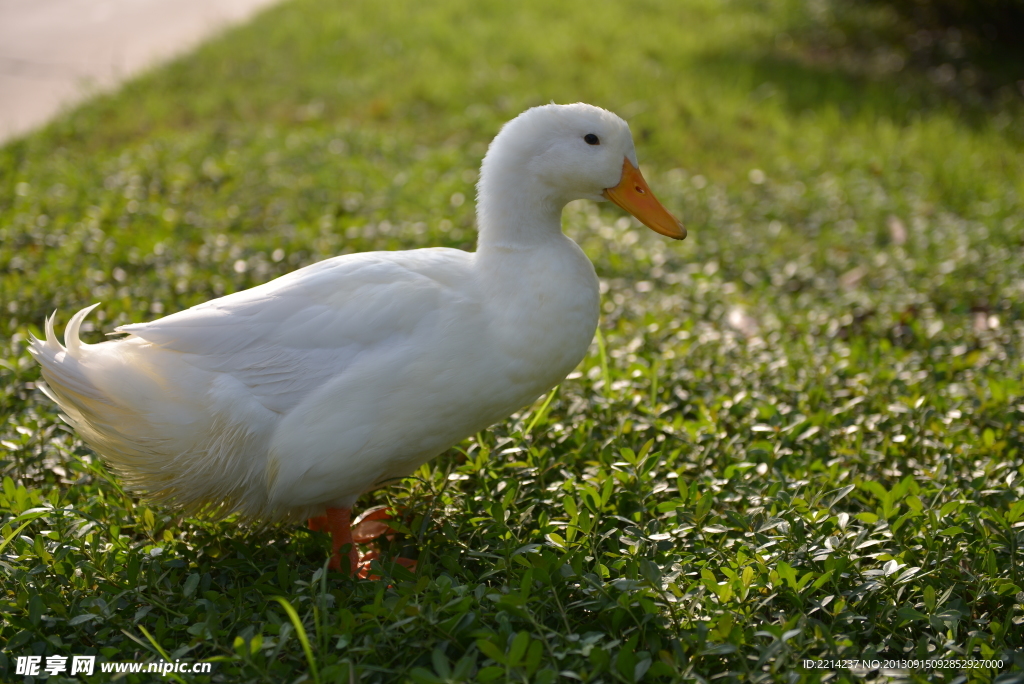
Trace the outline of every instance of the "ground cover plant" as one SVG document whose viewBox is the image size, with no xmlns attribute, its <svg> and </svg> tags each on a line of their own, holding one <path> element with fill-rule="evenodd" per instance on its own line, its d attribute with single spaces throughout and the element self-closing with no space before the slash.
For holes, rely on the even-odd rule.
<svg viewBox="0 0 1024 684">
<path fill-rule="evenodd" d="M 1013 100 L 970 111 L 937 93 L 931 80 L 852 70 L 801 47 L 810 4 L 751 0 L 623 3 L 349 2 L 294 0 L 191 55 L 0 149 L 0 445 L 0 679 L 15 682 L 14 655 L 97 655 L 104 661 L 213 659 L 213 674 L 172 676 L 186 682 L 843 681 L 880 675 L 869 668 L 806 669 L 804 659 L 976 659 L 1002 662 L 969 669 L 909 667 L 884 676 L 921 681 L 1021 681 L 1024 670 L 1024 455 L 1024 268 L 1024 118 Z M 83 338 L 96 343 L 117 323 L 150 319 L 261 282 L 322 258 L 351 251 L 473 245 L 473 182 L 486 145 L 502 123 L 528 106 L 553 100 L 598 103 L 630 119 L 645 175 L 663 202 L 689 225 L 690 239 L 671 245 L 607 205 L 571 204 L 564 226 L 595 261 L 604 293 L 600 334 L 579 370 L 531 407 L 424 466 L 411 479 L 361 500 L 402 510 L 401 533 L 384 547 L 383 582 L 356 581 L 325 571 L 327 536 L 290 526 L 255 528 L 178 516 L 126 492 L 33 387 L 39 377 L 25 342 L 55 308 L 60 328 L 77 308 L 101 301 Z M 420 560 L 416 575 L 385 561 L 399 550 Z"/>
</svg>

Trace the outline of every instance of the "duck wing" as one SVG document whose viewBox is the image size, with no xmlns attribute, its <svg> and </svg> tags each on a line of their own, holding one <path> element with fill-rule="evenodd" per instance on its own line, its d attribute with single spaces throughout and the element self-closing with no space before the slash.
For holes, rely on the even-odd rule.
<svg viewBox="0 0 1024 684">
<path fill-rule="evenodd" d="M 475 290 L 470 254 L 459 250 L 434 248 L 399 252 L 376 252 L 347 255 L 323 261 L 254 288 L 213 300 L 149 323 L 125 325 L 116 329 L 165 349 L 180 353 L 184 361 L 203 370 L 225 374 L 247 387 L 254 398 L 267 408 L 285 415 L 309 394 L 356 363 L 363 354 L 376 354 L 389 347 L 407 345 L 412 338 L 426 334 L 474 298 Z"/>
</svg>

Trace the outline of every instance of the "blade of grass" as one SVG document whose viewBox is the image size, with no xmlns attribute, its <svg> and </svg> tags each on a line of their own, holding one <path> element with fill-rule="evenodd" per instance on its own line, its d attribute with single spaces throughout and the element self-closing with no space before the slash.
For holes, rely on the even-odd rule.
<svg viewBox="0 0 1024 684">
<path fill-rule="evenodd" d="M 47 513 L 49 509 L 36 512 L 27 519 L 0 544 L 0 553 L 4 550 L 9 543 L 19 535 L 21 531 L 25 529 L 31 522 Z M 13 522 L 22 518 L 25 514 L 23 516 L 19 516 L 10 522 Z"/>
<path fill-rule="evenodd" d="M 523 433 L 524 437 L 529 436 L 536 425 L 545 415 L 550 404 L 560 387 L 560 385 L 557 385 L 549 392 L 547 397 L 539 409 L 535 413 L 529 425 Z"/>
<path fill-rule="evenodd" d="M 606 397 L 610 398 L 611 394 L 611 378 L 608 363 L 605 340 L 599 327 L 594 334 L 598 345 L 599 354 L 599 358 L 601 366 L 603 385 L 602 392 Z"/>
<path fill-rule="evenodd" d="M 303 625 L 297 613 L 292 605 L 283 597 L 278 596 L 273 598 L 280 603 L 287 614 L 295 629 L 304 651 L 315 683 L 320 684 L 319 674 L 309 641 Z"/>
<path fill-rule="evenodd" d="M 168 662 L 174 662 L 171 657 L 159 644 L 143 625 L 137 624 L 138 628 L 143 634 L 161 658 Z M 172 671 L 163 676 L 167 676 L 182 684 L 186 684 L 184 679 Z M 121 631 L 141 645 L 146 644 L 126 630 Z"/>
</svg>

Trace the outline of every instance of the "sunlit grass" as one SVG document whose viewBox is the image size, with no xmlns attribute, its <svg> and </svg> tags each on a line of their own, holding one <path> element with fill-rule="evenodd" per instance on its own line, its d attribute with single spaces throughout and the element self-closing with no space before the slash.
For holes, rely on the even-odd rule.
<svg viewBox="0 0 1024 684">
<path fill-rule="evenodd" d="M 800 667 L 806 657 L 999 658 L 1021 671 L 1024 370 L 1024 228 L 1021 120 L 1013 103 L 967 113 L 910 76 L 871 79 L 813 61 L 799 46 L 804 3 L 706 2 L 588 3 L 334 3 L 299 0 L 0 151 L 0 381 L 3 494 L 0 672 L 13 679 L 12 655 L 96 654 L 109 661 L 160 657 L 147 633 L 173 658 L 217 658 L 212 681 L 296 681 L 303 672 L 330 681 L 668 681 L 725 674 L 724 681 L 823 677 Z M 393 549 L 420 557 L 417 577 L 395 567 L 390 585 L 323 575 L 327 538 L 291 526 L 251 529 L 178 517 L 126 493 L 32 387 L 39 377 L 24 342 L 54 308 L 61 323 L 82 306 L 101 300 L 85 338 L 96 343 L 118 322 L 151 319 L 348 251 L 473 245 L 473 185 L 486 145 L 505 119 L 551 99 L 591 101 L 628 117 L 653 190 L 689 225 L 690 239 L 674 244 L 640 228 L 611 207 L 575 202 L 565 213 L 565 227 L 595 261 L 603 289 L 602 341 L 552 396 L 418 470 L 416 477 L 360 503 L 392 502 L 410 515 Z M 953 680 L 959 672 L 912 672 L 920 681 Z M 967 670 L 971 681 L 991 681 L 995 670 Z M 278 596 L 296 610 L 304 641 Z"/>
</svg>

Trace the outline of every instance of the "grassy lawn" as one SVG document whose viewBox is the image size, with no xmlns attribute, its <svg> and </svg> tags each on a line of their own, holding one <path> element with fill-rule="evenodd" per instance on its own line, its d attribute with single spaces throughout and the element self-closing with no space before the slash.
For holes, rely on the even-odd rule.
<svg viewBox="0 0 1024 684">
<path fill-rule="evenodd" d="M 865 671 L 803 669 L 804 658 L 1002 660 L 1002 667 L 906 670 L 914 681 L 1024 682 L 1024 108 L 1012 98 L 965 105 L 913 70 L 857 72 L 802 39 L 825 28 L 798 0 L 648 0 L 637 2 L 292 0 L 191 55 L 64 116 L 44 131 L 0 148 L 0 644 L 0 680 L 15 681 L 14 655 L 98 655 L 102 661 L 213 659 L 213 675 L 179 675 L 186 682 L 496 682 L 847 681 Z M 95 343 L 119 322 L 149 320 L 344 252 L 442 245 L 472 249 L 475 170 L 499 125 L 527 107 L 549 101 L 598 103 L 629 119 L 645 174 L 659 197 L 691 230 L 683 244 L 650 233 L 609 205 L 572 204 L 564 228 L 594 259 L 604 292 L 600 335 L 579 370 L 537 404 L 433 461 L 397 486 L 365 496 L 360 505 L 391 504 L 405 511 L 404 532 L 385 550 L 419 557 L 417 574 L 385 566 L 386 582 L 357 581 L 325 571 L 328 537 L 292 526 L 252 528 L 179 516 L 126 492 L 33 387 L 39 375 L 25 342 L 55 308 L 60 329 L 77 308 L 102 301 L 84 338 Z"/>
</svg>

